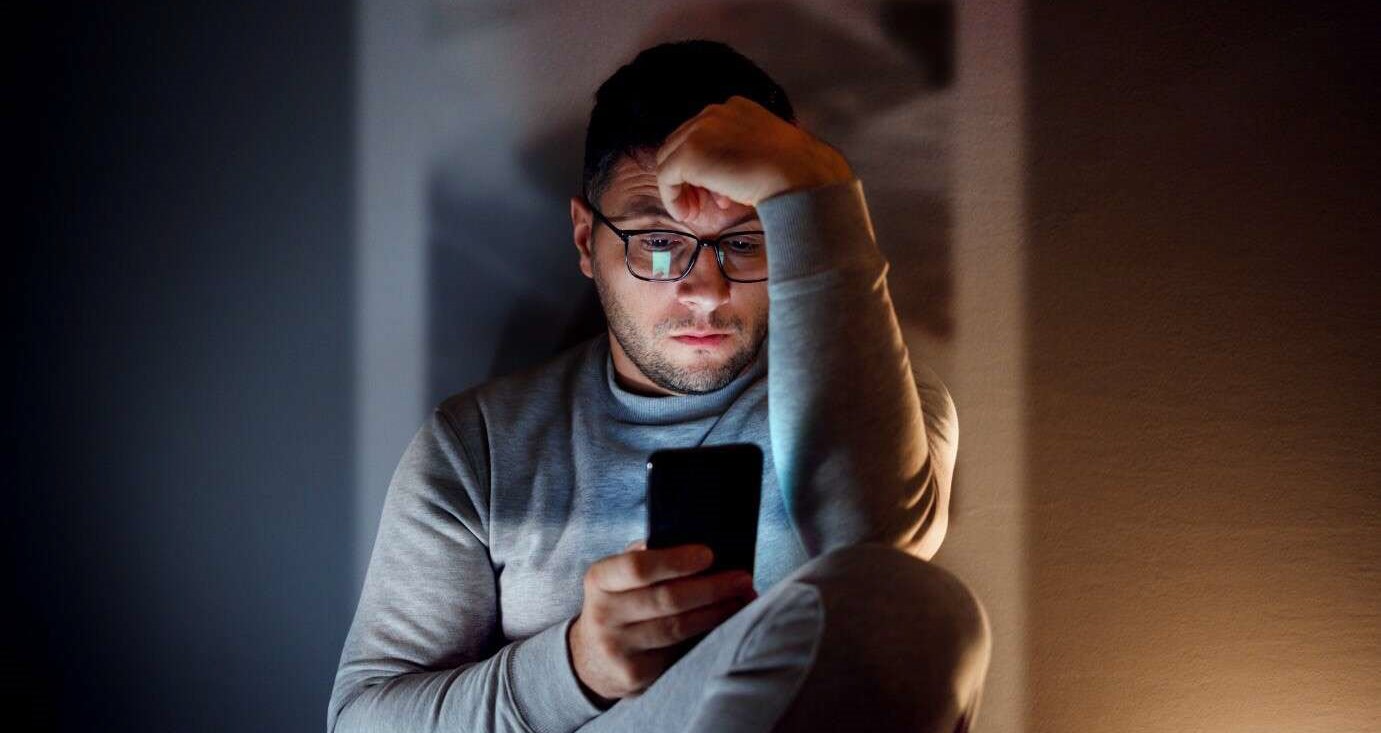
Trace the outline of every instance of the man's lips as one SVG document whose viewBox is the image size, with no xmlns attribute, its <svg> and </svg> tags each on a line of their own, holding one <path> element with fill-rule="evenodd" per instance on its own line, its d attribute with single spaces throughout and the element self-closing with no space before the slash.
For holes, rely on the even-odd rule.
<svg viewBox="0 0 1381 733">
<path fill-rule="evenodd" d="M 698 334 L 694 333 L 681 334 L 672 337 L 679 342 L 690 345 L 701 345 L 710 346 L 717 345 L 729 337 L 727 333 L 702 332 Z"/>
</svg>

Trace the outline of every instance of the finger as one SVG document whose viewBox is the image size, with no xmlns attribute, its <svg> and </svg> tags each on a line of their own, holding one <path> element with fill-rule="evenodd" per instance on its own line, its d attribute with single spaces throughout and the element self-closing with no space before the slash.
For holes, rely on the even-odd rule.
<svg viewBox="0 0 1381 733">
<path fill-rule="evenodd" d="M 742 597 L 753 592 L 752 576 L 741 569 L 712 575 L 673 579 L 642 588 L 615 594 L 610 599 L 612 611 L 611 616 L 620 623 L 631 624 L 662 617 L 673 616 L 736 597 Z"/>
<path fill-rule="evenodd" d="M 631 542 L 625 547 L 625 552 L 631 551 L 644 550 L 646 549 L 646 539 L 639 539 Z"/>
<path fill-rule="evenodd" d="M 651 549 L 625 553 L 604 558 L 591 565 L 588 577 L 595 587 L 608 592 L 621 592 L 696 573 L 710 566 L 713 560 L 713 553 L 705 545 L 684 545 L 676 547 L 661 549 Z"/>
<path fill-rule="evenodd" d="M 659 165 L 682 145 L 687 137 L 699 127 L 703 118 L 712 113 L 717 104 L 710 104 L 704 107 L 696 115 L 684 122 L 669 134 L 658 149 L 655 162 Z"/>
<path fill-rule="evenodd" d="M 621 634 L 624 646 L 630 649 L 646 650 L 667 648 L 715 628 L 732 616 L 749 602 L 748 598 L 737 597 L 673 616 L 650 620 L 624 627 Z"/>
<path fill-rule="evenodd" d="M 703 203 L 705 192 L 703 188 L 696 186 L 689 187 L 690 195 L 688 198 L 688 206 L 686 212 L 686 217 L 683 221 L 690 222 L 699 218 L 703 209 Z"/>
<path fill-rule="evenodd" d="M 659 185 L 665 209 L 672 218 L 679 221 L 683 220 L 684 212 L 687 207 L 685 201 L 688 191 L 688 186 L 681 184 L 676 184 L 663 191 Z"/>
<path fill-rule="evenodd" d="M 697 121 L 693 118 L 668 136 L 655 153 L 656 166 L 661 166 L 664 161 L 676 153 L 685 142 L 687 137 L 694 131 L 693 123 Z"/>
<path fill-rule="evenodd" d="M 664 206 L 672 217 L 678 221 L 685 222 L 693 220 L 699 212 L 695 190 L 700 188 L 689 180 L 687 175 L 692 169 L 691 152 L 683 147 L 659 165 L 656 173 L 658 189 Z"/>
<path fill-rule="evenodd" d="M 661 206 L 666 207 L 667 214 L 678 221 L 686 221 L 686 213 L 689 209 L 689 204 L 685 202 L 686 196 L 690 187 L 681 177 L 681 171 L 678 167 L 664 166 L 657 169 L 657 195 L 661 196 Z"/>
<path fill-rule="evenodd" d="M 683 184 L 681 187 L 681 196 L 679 200 L 679 215 L 673 214 L 674 218 L 682 222 L 688 222 L 693 220 L 698 216 L 699 204 L 699 191 L 697 187 L 689 184 Z"/>
</svg>

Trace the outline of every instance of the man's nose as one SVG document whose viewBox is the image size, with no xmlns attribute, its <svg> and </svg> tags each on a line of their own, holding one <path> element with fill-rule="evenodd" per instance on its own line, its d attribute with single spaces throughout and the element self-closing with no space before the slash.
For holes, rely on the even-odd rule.
<svg viewBox="0 0 1381 733">
<path fill-rule="evenodd" d="M 713 247 L 704 247 L 700 251 L 692 270 L 678 284 L 677 298 L 688 306 L 709 313 L 730 298 L 730 283 L 720 271 Z"/>
</svg>

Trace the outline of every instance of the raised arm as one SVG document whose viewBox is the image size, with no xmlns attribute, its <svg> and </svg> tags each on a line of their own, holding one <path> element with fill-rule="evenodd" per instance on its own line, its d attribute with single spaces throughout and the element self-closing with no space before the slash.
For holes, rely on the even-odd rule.
<svg viewBox="0 0 1381 733">
<path fill-rule="evenodd" d="M 924 367 L 916 380 L 887 287 L 888 264 L 877 247 L 860 180 L 855 180 L 790 191 L 760 202 L 756 208 L 767 233 L 769 253 L 769 419 L 778 483 L 807 550 L 814 555 L 836 547 L 864 541 L 882 541 L 929 560 L 938 550 L 947 528 L 948 504 L 957 444 L 957 421 L 949 393 L 933 372 Z"/>
<path fill-rule="evenodd" d="M 883 541 L 928 559 L 937 551 L 946 529 L 954 440 L 944 440 L 926 424 L 955 426 L 944 387 L 920 390 L 936 396 L 937 405 L 926 405 L 916 382 L 887 289 L 888 265 L 876 245 L 861 185 L 841 153 L 797 125 L 783 120 L 752 101 L 739 96 L 707 107 L 672 133 L 657 151 L 659 194 L 677 221 L 697 222 L 710 207 L 754 206 L 767 234 L 769 277 L 769 418 L 775 465 L 781 490 L 807 551 L 814 556 L 836 547 L 867 541 Z"/>
<path fill-rule="evenodd" d="M 447 731 L 557 733 L 573 730 L 600 712 L 577 686 L 566 648 L 567 620 L 529 638 L 505 644 L 499 629 L 496 583 L 487 548 L 487 470 L 481 445 L 479 430 L 461 431 L 439 409 L 417 433 L 404 455 L 390 485 L 358 608 L 344 646 L 328 710 L 327 733 L 378 731 Z"/>
</svg>

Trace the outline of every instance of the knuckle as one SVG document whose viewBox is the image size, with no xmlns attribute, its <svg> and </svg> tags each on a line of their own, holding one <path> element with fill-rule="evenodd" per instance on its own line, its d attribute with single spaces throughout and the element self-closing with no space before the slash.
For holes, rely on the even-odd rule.
<svg viewBox="0 0 1381 733">
<path fill-rule="evenodd" d="M 608 626 L 611 620 L 611 611 L 607 605 L 600 603 L 594 603 L 585 612 L 586 617 L 597 627 L 603 627 Z"/>
<path fill-rule="evenodd" d="M 627 556 L 628 572 L 631 578 L 638 583 L 645 583 L 651 572 L 651 559 L 647 557 L 646 553 L 639 553 Z"/>
<path fill-rule="evenodd" d="M 654 609 L 665 613 L 675 611 L 678 606 L 678 599 L 677 595 L 671 586 L 667 584 L 663 584 L 653 588 L 652 597 L 652 602 Z"/>
<path fill-rule="evenodd" d="M 673 640 L 679 640 L 685 638 L 687 630 L 687 623 L 683 616 L 673 616 L 664 618 L 661 622 L 662 632 L 667 638 Z"/>
<path fill-rule="evenodd" d="M 611 563 L 607 560 L 599 560 L 589 566 L 584 575 L 584 584 L 587 591 L 598 589 L 601 587 L 606 575 L 609 573 Z"/>
<path fill-rule="evenodd" d="M 682 140 L 677 150 L 668 160 L 672 162 L 683 162 L 687 156 L 692 156 L 704 146 L 703 139 L 703 123 L 687 133 Z"/>
</svg>

